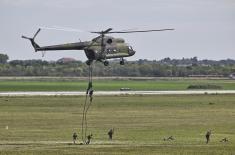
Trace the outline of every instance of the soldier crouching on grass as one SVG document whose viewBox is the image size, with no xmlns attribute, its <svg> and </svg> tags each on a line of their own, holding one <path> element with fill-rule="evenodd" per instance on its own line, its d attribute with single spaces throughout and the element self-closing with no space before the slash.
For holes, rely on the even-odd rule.
<svg viewBox="0 0 235 155">
<path fill-rule="evenodd" d="M 78 137 L 77 133 L 74 132 L 72 138 L 73 136 L 73 144 L 76 144 L 77 137 Z"/>
<path fill-rule="evenodd" d="M 227 138 L 223 138 L 220 142 L 228 142 L 228 139 Z"/>
<path fill-rule="evenodd" d="M 165 141 L 172 141 L 176 139 L 172 136 L 171 136 L 167 138 L 162 139 Z"/>
</svg>

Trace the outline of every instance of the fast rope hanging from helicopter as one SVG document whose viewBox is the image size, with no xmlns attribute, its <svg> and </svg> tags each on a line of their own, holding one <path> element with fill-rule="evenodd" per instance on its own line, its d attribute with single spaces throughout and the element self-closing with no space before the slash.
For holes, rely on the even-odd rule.
<svg viewBox="0 0 235 155">
<path fill-rule="evenodd" d="M 88 88 L 87 86 L 85 101 L 83 106 L 83 110 L 82 125 L 82 140 L 84 144 L 86 144 L 87 132 L 88 125 L 87 124 L 87 113 L 92 103 L 93 99 L 93 92 L 94 92 L 92 84 L 92 76 L 93 70 L 93 66 L 92 62 L 89 66 L 88 71 L 89 69 L 88 77 L 89 75 L 88 80 Z"/>
</svg>

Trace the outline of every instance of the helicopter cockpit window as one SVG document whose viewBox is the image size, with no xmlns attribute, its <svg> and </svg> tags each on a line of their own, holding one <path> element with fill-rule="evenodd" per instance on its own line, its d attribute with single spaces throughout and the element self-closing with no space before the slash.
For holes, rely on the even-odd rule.
<svg viewBox="0 0 235 155">
<path fill-rule="evenodd" d="M 132 50 L 133 50 L 132 46 L 129 46 L 129 49 Z"/>
<path fill-rule="evenodd" d="M 112 39 L 110 37 L 107 41 L 108 44 L 111 44 L 112 43 Z"/>
</svg>

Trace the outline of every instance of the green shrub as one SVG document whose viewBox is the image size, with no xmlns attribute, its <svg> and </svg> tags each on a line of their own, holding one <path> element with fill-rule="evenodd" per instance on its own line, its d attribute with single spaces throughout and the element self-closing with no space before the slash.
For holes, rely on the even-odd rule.
<svg viewBox="0 0 235 155">
<path fill-rule="evenodd" d="M 222 86 L 210 84 L 197 84 L 195 85 L 190 85 L 186 88 L 189 89 L 222 89 Z"/>
</svg>

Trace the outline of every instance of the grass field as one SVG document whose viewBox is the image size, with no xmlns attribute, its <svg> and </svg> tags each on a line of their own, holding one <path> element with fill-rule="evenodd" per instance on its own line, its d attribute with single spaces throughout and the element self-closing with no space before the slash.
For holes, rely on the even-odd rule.
<svg viewBox="0 0 235 155">
<path fill-rule="evenodd" d="M 96 91 L 102 90 L 106 91 L 107 90 L 120 90 L 120 88 L 129 88 L 133 90 L 186 90 L 189 85 L 205 84 L 209 84 L 221 86 L 225 90 L 235 90 L 235 80 L 215 79 L 175 79 L 165 78 L 167 79 L 144 80 L 127 80 L 129 79 L 121 80 L 120 79 L 114 80 L 106 79 L 94 80 L 93 86 Z M 23 79 L 12 80 L 0 79 L 0 91 L 84 91 L 87 86 L 87 80 L 61 79 L 35 79 L 29 80 L 31 79 L 21 80 Z"/>
<path fill-rule="evenodd" d="M 71 145 L 72 137 L 72 133 L 76 131 L 79 135 L 79 139 L 81 142 L 81 133 L 82 105 L 84 101 L 84 97 L 78 97 L 77 96 L 67 97 L 0 97 L 0 155 L 43 155 L 50 154 L 55 155 L 70 154 L 101 154 L 114 155 L 118 154 L 129 155 L 143 154 L 162 155 L 235 155 L 235 95 L 166 95 L 144 96 L 139 96 L 110 96 L 94 97 L 94 102 L 88 114 L 89 133 L 93 133 L 94 137 L 91 145 Z M 115 128 L 114 141 L 109 141 L 107 135 L 108 130 L 113 127 Z M 211 142 L 205 145 L 205 134 L 207 130 L 212 130 Z M 173 141 L 163 141 L 164 137 L 172 136 L 176 139 Z M 224 143 L 218 142 L 225 137 L 229 138 L 229 143 Z"/>
</svg>

